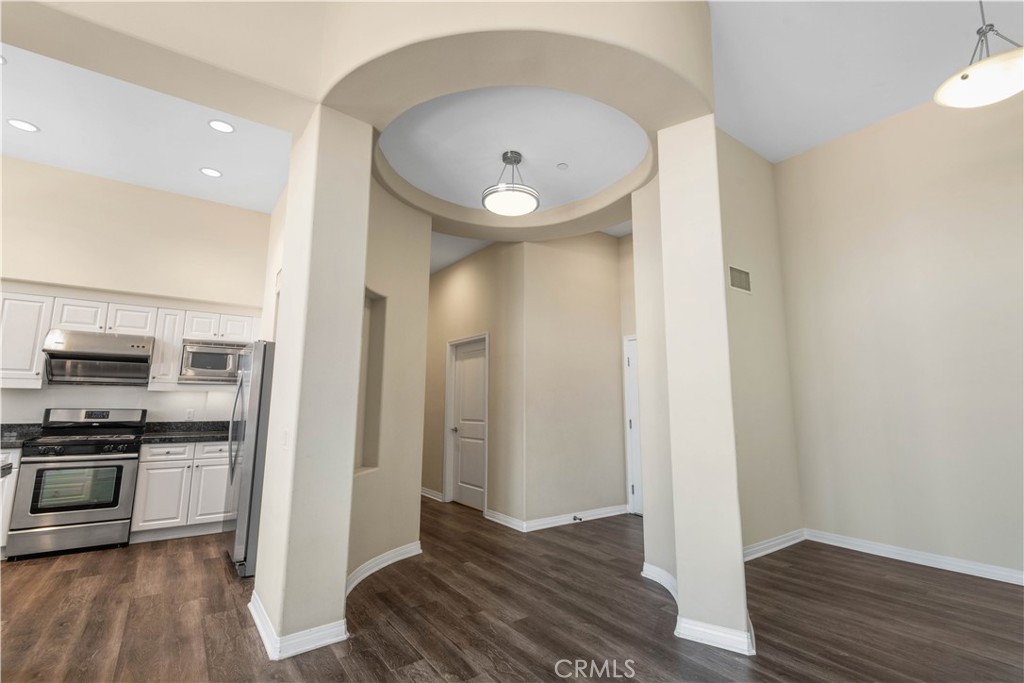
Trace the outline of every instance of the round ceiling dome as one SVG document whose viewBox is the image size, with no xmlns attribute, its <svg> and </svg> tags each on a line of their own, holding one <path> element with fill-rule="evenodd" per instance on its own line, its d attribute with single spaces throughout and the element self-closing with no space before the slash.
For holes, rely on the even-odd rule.
<svg viewBox="0 0 1024 683">
<path fill-rule="evenodd" d="M 450 94 L 416 105 L 393 120 L 378 138 L 382 154 L 394 171 L 410 184 L 428 194 L 460 206 L 482 210 L 480 193 L 496 184 L 503 169 L 502 154 L 508 150 L 518 150 L 522 159 L 516 170 L 523 182 L 539 194 L 539 212 L 593 196 L 636 169 L 648 154 L 649 140 L 643 129 L 625 113 L 588 97 L 555 89 L 532 87 L 492 87 Z"/>
</svg>

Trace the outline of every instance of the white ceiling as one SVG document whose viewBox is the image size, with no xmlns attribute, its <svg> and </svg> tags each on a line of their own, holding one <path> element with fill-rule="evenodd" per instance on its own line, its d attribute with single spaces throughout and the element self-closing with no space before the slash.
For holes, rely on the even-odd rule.
<svg viewBox="0 0 1024 683">
<path fill-rule="evenodd" d="M 5 44 L 1 51 L 7 63 L 1 67 L 3 119 L 24 119 L 40 127 L 39 133 L 26 133 L 2 124 L 2 153 L 12 157 L 266 213 L 270 213 L 286 183 L 291 142 L 289 133 L 58 61 Z M 210 119 L 226 120 L 236 128 L 232 134 L 217 133 L 207 125 Z M 223 172 L 220 178 L 209 178 L 198 170 L 207 166 Z"/>
<path fill-rule="evenodd" d="M 717 125 L 773 163 L 778 162 L 931 100 L 935 88 L 955 71 L 968 63 L 981 21 L 977 2 L 711 2 L 711 10 Z M 1024 3 L 988 1 L 985 6 L 988 21 L 1014 41 L 1023 42 Z M 993 38 L 992 54 L 1012 46 Z"/>
<path fill-rule="evenodd" d="M 451 94 L 417 105 L 396 118 L 380 135 L 380 147 L 392 168 L 418 189 L 445 200 L 466 207 L 481 209 L 481 191 L 496 182 L 503 167 L 501 156 L 506 149 L 518 150 L 524 156 L 520 168 L 524 182 L 540 192 L 540 210 L 549 209 L 595 195 L 636 168 L 646 155 L 649 145 L 645 131 L 624 113 L 585 96 L 547 88 L 525 87 L 494 87 Z M 555 167 L 560 163 L 569 164 L 564 171 Z"/>
</svg>

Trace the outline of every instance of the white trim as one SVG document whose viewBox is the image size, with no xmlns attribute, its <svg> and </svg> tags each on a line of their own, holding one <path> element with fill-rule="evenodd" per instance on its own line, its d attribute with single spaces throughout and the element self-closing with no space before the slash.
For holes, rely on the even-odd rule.
<svg viewBox="0 0 1024 683">
<path fill-rule="evenodd" d="M 755 648 L 752 630 L 743 631 L 697 621 L 679 616 L 674 634 L 677 637 L 747 655 L 755 655 Z"/>
<path fill-rule="evenodd" d="M 640 575 L 661 585 L 672 595 L 674 601 L 678 604 L 678 590 L 676 577 L 666 570 L 646 562 L 645 561 Z"/>
<path fill-rule="evenodd" d="M 435 500 L 439 502 L 445 502 L 442 494 L 435 490 L 423 487 L 421 489 L 421 496 L 429 498 Z"/>
<path fill-rule="evenodd" d="M 525 524 L 522 520 L 491 510 L 485 510 L 484 514 L 484 518 L 488 520 L 505 526 L 521 532 L 526 532 Z"/>
<path fill-rule="evenodd" d="M 175 539 L 218 533 L 235 530 L 236 520 L 221 521 L 156 529 L 130 531 L 129 544 L 133 544 Z"/>
<path fill-rule="evenodd" d="M 363 580 L 373 573 L 389 565 L 404 559 L 418 555 L 422 552 L 420 542 L 416 541 L 411 543 L 395 548 L 373 558 L 364 563 L 348 575 L 346 585 L 346 596 Z"/>
<path fill-rule="evenodd" d="M 1024 585 L 1024 571 L 894 546 L 805 528 L 806 539 L 865 553 L 980 577 L 1018 585 Z"/>
<path fill-rule="evenodd" d="M 445 378 L 443 452 L 442 502 L 450 502 L 454 500 L 453 462 L 454 457 L 452 433 L 450 429 L 454 398 L 453 392 L 456 348 L 464 344 L 479 342 L 483 341 L 485 364 L 484 411 L 485 417 L 484 466 L 483 509 L 487 510 L 488 485 L 487 487 L 490 433 L 489 394 L 489 360 L 490 348 L 488 331 L 447 342 Z"/>
<path fill-rule="evenodd" d="M 618 515 L 627 514 L 626 504 L 606 507 L 562 515 L 554 516 L 533 520 L 525 520 L 524 525 L 524 531 L 529 532 L 559 526 L 568 525 L 582 521 L 588 521 Z"/>
<path fill-rule="evenodd" d="M 743 556 L 744 562 L 775 552 L 789 546 L 800 542 L 806 539 L 806 529 L 796 529 L 787 533 L 744 547 L 743 552 Z"/>
<path fill-rule="evenodd" d="M 270 661 L 276 661 L 345 640 L 348 636 L 345 619 L 291 634 L 281 637 L 277 635 L 258 595 L 254 590 L 248 606 Z"/>
<path fill-rule="evenodd" d="M 626 505 L 617 505 L 532 520 L 522 520 L 491 510 L 485 510 L 484 518 L 522 532 L 529 532 L 586 521 L 624 514 L 628 514 Z"/>
</svg>

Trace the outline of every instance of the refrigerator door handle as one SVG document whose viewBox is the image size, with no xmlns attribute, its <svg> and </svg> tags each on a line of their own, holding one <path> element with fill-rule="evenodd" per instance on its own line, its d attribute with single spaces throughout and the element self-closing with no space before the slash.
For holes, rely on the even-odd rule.
<svg viewBox="0 0 1024 683">
<path fill-rule="evenodd" d="M 237 457 L 236 454 L 234 432 L 235 417 L 239 406 L 239 401 L 242 393 L 243 381 L 242 373 L 239 373 L 238 382 L 232 409 L 231 418 L 229 422 L 228 437 L 229 473 L 229 481 L 233 481 Z"/>
</svg>

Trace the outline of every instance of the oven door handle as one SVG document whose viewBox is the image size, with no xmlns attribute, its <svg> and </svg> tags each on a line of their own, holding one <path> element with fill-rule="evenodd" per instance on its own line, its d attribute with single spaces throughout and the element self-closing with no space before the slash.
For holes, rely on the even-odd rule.
<svg viewBox="0 0 1024 683">
<path fill-rule="evenodd" d="M 21 462 L 29 464 L 34 463 L 41 463 L 54 465 L 67 462 L 81 463 L 82 462 L 104 462 L 116 460 L 129 461 L 134 461 L 138 460 L 138 454 L 117 453 L 119 454 L 99 455 L 57 456 L 29 456 L 21 458 Z"/>
</svg>

